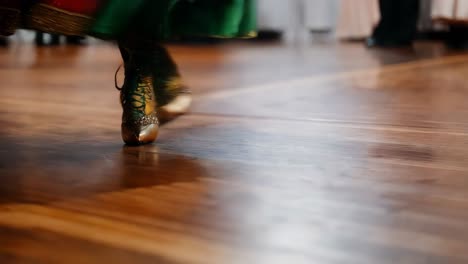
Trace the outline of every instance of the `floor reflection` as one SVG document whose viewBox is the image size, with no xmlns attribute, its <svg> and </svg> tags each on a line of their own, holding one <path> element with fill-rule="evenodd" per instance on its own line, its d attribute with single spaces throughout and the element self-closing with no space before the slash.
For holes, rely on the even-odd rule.
<svg viewBox="0 0 468 264">
<path fill-rule="evenodd" d="M 0 203 L 18 203 L 22 202 L 35 203 L 46 203 L 59 200 L 84 197 L 105 192 L 112 192 L 127 189 L 160 185 L 167 185 L 177 182 L 193 182 L 202 177 L 208 176 L 206 170 L 193 159 L 178 155 L 168 154 L 160 154 L 156 146 L 138 147 L 134 148 L 120 146 L 114 142 L 104 143 L 75 142 L 71 143 L 62 142 L 47 138 L 29 138 L 19 141 L 10 136 L 0 136 L 0 143 L 1 147 L 0 156 Z"/>
</svg>

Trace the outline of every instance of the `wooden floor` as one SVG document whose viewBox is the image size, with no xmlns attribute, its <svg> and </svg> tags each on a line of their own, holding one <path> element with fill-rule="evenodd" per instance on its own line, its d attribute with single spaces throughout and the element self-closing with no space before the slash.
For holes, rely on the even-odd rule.
<svg viewBox="0 0 468 264">
<path fill-rule="evenodd" d="M 140 147 L 124 147 L 120 138 L 120 109 L 117 92 L 113 87 L 114 73 L 120 62 L 117 48 L 110 46 L 35 48 L 29 45 L 15 45 L 0 52 L 0 263 L 288 263 L 370 263 L 468 263 L 468 54 L 446 51 L 440 44 L 420 43 L 415 49 L 367 50 L 359 44 L 325 43 L 310 45 L 236 43 L 216 46 L 175 46 L 170 47 L 196 97 L 192 113 L 164 127 L 157 144 Z"/>
</svg>

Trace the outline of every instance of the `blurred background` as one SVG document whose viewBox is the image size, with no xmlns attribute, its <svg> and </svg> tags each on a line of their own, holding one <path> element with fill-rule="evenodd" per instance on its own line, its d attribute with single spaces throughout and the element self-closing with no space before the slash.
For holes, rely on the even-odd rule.
<svg viewBox="0 0 468 264">
<path fill-rule="evenodd" d="M 379 10 L 379 0 L 293 0 L 289 1 L 275 0 L 258 0 L 258 20 L 259 36 L 256 40 L 281 40 L 286 42 L 295 43 L 311 39 L 331 39 L 345 41 L 363 41 L 372 36 L 373 30 L 379 22 L 382 16 L 382 10 Z M 439 40 L 454 48 L 465 48 L 468 38 L 468 0 L 409 0 L 406 4 L 400 5 L 398 1 L 383 0 L 384 6 L 383 11 L 396 16 L 396 25 L 402 16 L 406 18 L 414 16 L 417 21 L 416 25 L 417 32 L 411 40 Z M 13 37 L 0 39 L 0 44 L 4 46 L 9 42 L 35 42 L 40 45 L 56 45 L 62 43 L 77 44 L 94 43 L 99 41 L 75 37 L 64 37 L 21 30 Z M 398 27 L 405 28 L 415 26 L 404 22 L 386 30 L 393 31 L 398 31 Z"/>
</svg>

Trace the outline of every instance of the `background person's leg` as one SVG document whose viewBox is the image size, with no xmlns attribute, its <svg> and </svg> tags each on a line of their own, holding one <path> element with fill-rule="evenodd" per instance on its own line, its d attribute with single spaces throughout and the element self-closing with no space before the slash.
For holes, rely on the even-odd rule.
<svg viewBox="0 0 468 264">
<path fill-rule="evenodd" d="M 368 41 L 368 46 L 391 46 L 410 45 L 414 39 L 417 31 L 417 26 L 419 11 L 419 0 L 379 0 L 379 6 L 381 14 L 381 19 L 374 31 L 372 36 Z"/>
</svg>

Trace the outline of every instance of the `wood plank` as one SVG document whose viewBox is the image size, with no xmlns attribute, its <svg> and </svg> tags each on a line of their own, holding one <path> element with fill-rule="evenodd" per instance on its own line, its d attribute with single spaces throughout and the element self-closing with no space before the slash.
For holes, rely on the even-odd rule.
<svg viewBox="0 0 468 264">
<path fill-rule="evenodd" d="M 226 263 L 466 263 L 468 259 L 468 167 L 467 158 L 468 132 L 465 73 L 468 69 L 468 57 L 464 54 L 445 50 L 439 44 L 419 43 L 414 50 L 366 50 L 361 45 L 341 44 L 298 46 L 236 43 L 216 46 L 170 46 L 188 82 L 194 88 L 195 104 L 192 113 L 164 127 L 156 144 L 138 147 L 124 147 L 120 139 L 120 109 L 117 92 L 112 87 L 114 71 L 120 62 L 115 46 L 36 48 L 24 44 L 0 51 L 0 181 L 0 263 Z"/>
</svg>

